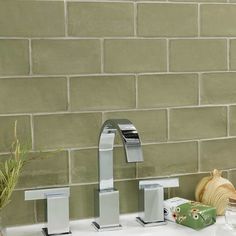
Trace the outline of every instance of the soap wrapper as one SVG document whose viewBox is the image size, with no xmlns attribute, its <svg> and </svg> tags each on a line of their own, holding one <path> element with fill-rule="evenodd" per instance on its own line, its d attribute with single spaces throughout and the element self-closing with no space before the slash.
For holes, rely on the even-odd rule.
<svg viewBox="0 0 236 236">
<path fill-rule="evenodd" d="M 191 201 L 186 199 L 175 197 L 164 201 L 164 209 L 165 219 L 171 221 L 175 222 L 179 224 L 187 226 L 197 230 L 199 230 L 207 226 L 214 224 L 216 221 L 216 209 L 213 207 L 197 202 Z"/>
</svg>

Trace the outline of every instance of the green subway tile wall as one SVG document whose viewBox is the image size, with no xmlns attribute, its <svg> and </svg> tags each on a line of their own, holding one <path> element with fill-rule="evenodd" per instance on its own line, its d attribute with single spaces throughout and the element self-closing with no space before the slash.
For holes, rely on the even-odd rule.
<svg viewBox="0 0 236 236">
<path fill-rule="evenodd" d="M 108 1 L 96 0 L 37 0 L 5 1 L 1 0 L 0 8 L 0 162 L 9 157 L 13 137 L 14 121 L 18 121 L 18 137 L 30 150 L 30 161 L 25 165 L 11 202 L 4 210 L 4 219 L 8 225 L 30 224 L 45 221 L 45 201 L 36 202 L 24 201 L 24 189 L 64 186 L 71 186 L 70 213 L 72 219 L 94 217 L 94 191 L 98 186 L 98 137 L 102 123 L 109 118 L 126 118 L 131 120 L 138 129 L 142 143 L 145 162 L 136 164 L 127 164 L 119 137 L 116 137 L 114 155 L 114 171 L 115 187 L 120 190 L 120 205 L 122 213 L 138 212 L 138 180 L 176 176 L 180 178 L 180 187 L 166 191 L 165 197 L 178 196 L 194 199 L 194 190 L 197 182 L 215 168 L 223 169 L 225 174 L 236 186 L 236 38 L 236 9 L 235 0 L 168 0 L 160 1 L 132 0 Z M 19 208 L 16 213 L 15 206 Z"/>
</svg>

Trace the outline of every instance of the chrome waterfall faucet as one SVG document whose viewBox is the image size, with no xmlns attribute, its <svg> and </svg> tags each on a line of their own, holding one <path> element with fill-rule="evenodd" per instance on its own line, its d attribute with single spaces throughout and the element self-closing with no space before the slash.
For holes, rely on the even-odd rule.
<svg viewBox="0 0 236 236">
<path fill-rule="evenodd" d="M 112 230 L 121 228 L 119 221 L 119 190 L 114 189 L 113 168 L 113 153 L 114 141 L 117 130 L 120 135 L 122 140 L 126 158 L 127 162 L 142 162 L 143 158 L 140 138 L 136 129 L 130 121 L 126 119 L 110 119 L 105 121 L 101 129 L 99 140 L 99 150 L 98 154 L 99 164 L 99 188 L 96 192 L 95 201 L 95 213 L 97 217 L 96 222 L 93 222 L 94 227 L 99 231 L 102 230 Z"/>
</svg>

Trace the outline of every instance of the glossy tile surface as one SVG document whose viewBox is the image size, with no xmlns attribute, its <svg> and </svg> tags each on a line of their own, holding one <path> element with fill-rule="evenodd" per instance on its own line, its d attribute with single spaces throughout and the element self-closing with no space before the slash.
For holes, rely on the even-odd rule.
<svg viewBox="0 0 236 236">
<path fill-rule="evenodd" d="M 32 1 L 23 0 L 19 1 L 0 1 L 0 36 L 19 36 L 23 37 L 52 36 L 64 36 L 65 34 L 64 9 L 63 2 L 55 1 L 45 1 L 41 2 L 37 1 Z"/>
<path fill-rule="evenodd" d="M 138 164 L 138 178 L 150 177 L 165 176 L 170 175 L 174 173 L 186 173 L 193 172 L 197 171 L 197 142 L 189 142 L 187 143 L 175 143 L 148 145 L 143 146 L 144 158 L 144 162 Z"/>
<path fill-rule="evenodd" d="M 56 149 L 76 146 L 77 147 L 96 146 L 99 132 L 101 124 L 101 113 L 84 113 L 82 114 L 74 114 L 52 115 L 48 115 L 38 116 L 34 117 L 35 139 L 35 145 L 37 149 L 48 148 L 56 148 Z"/>
<path fill-rule="evenodd" d="M 197 36 L 197 6 L 188 4 L 175 4 L 161 3 L 161 4 L 153 2 L 149 4 L 143 3 L 138 4 L 138 10 L 137 14 L 138 18 L 138 36 L 166 36 L 170 37 L 183 36 Z"/>
<path fill-rule="evenodd" d="M 66 78 L 51 78 L 39 77 L 37 78 L 9 78 L 0 80 L 0 100 L 2 101 L 0 104 L 0 113 L 9 113 L 32 112 L 44 112 L 63 111 L 67 110 L 67 83 Z"/>
<path fill-rule="evenodd" d="M 101 69 L 100 60 L 100 44 L 99 40 L 95 40 L 91 39 L 92 40 L 32 40 L 32 55 L 33 73 L 38 74 L 51 74 L 49 75 L 58 74 L 76 74 L 83 73 L 81 74 L 90 73 L 99 73 Z"/>
<path fill-rule="evenodd" d="M 227 135 L 227 126 L 226 107 L 208 107 L 204 108 L 194 108 L 174 109 L 170 111 L 170 140 L 196 139 L 201 138 L 222 137 Z"/>
<path fill-rule="evenodd" d="M 200 167 L 202 171 L 211 171 L 214 166 L 214 168 L 223 169 L 230 169 L 235 168 L 236 164 L 234 161 L 235 146 L 236 140 L 235 138 L 230 138 L 226 139 L 212 140 L 206 141 L 202 141 L 200 144 Z"/>
<path fill-rule="evenodd" d="M 124 3 L 100 2 L 69 2 L 68 5 L 68 20 L 69 36 L 80 36 L 84 37 L 91 36 L 130 36 L 134 35 L 134 4 L 122 2 Z"/>
<path fill-rule="evenodd" d="M 235 93 L 236 84 L 235 79 L 236 73 L 228 72 L 230 73 L 211 73 L 203 74 L 201 77 L 201 103 L 204 104 L 221 104 L 234 103 L 236 102 Z"/>
<path fill-rule="evenodd" d="M 7 75 L 28 75 L 30 70 L 29 61 L 29 43 L 27 40 L 19 39 L 15 40 L 9 39 L 1 39 L 0 42 L 0 76 Z"/>
<path fill-rule="evenodd" d="M 104 68 L 105 72 L 115 72 L 119 73 L 130 72 L 142 72 L 149 71 L 147 72 L 160 71 L 166 71 L 166 43 L 164 40 L 148 39 L 115 39 L 111 40 L 105 40 L 104 45 Z"/>
<path fill-rule="evenodd" d="M 199 40 L 193 39 L 185 39 L 181 40 L 170 40 L 170 70 L 174 72 L 179 71 L 187 71 L 191 72 L 196 71 L 221 71 L 227 69 L 227 53 L 226 40 L 216 39 L 218 40 L 204 39 Z"/>
<path fill-rule="evenodd" d="M 71 78 L 70 82 L 71 104 L 71 109 L 76 111 L 77 110 L 97 110 L 118 109 L 122 109 L 135 108 L 135 76 L 92 76 L 90 77 L 81 77 Z"/>
<path fill-rule="evenodd" d="M 189 105 L 194 105 L 198 103 L 198 76 L 195 74 L 164 74 L 160 75 L 144 75 L 138 77 L 138 108 L 153 108 L 174 106 Z"/>
</svg>

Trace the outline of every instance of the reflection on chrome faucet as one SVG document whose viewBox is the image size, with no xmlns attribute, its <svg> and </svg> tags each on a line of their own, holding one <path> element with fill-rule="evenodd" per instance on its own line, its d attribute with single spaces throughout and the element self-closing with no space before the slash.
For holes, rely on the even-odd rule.
<svg viewBox="0 0 236 236">
<path fill-rule="evenodd" d="M 99 163 L 99 190 L 96 191 L 95 201 L 95 212 L 97 216 L 97 220 L 93 224 L 97 230 L 102 230 L 119 229 L 121 226 L 119 222 L 119 192 L 114 189 L 113 170 L 113 150 L 114 142 L 116 131 L 120 133 L 125 151 L 125 154 L 127 162 L 139 162 L 143 161 L 143 157 L 142 152 L 140 139 L 137 131 L 133 124 L 129 120 L 125 119 L 112 119 L 105 121 L 102 127 L 99 140 L 99 151 L 98 155 Z"/>
</svg>

